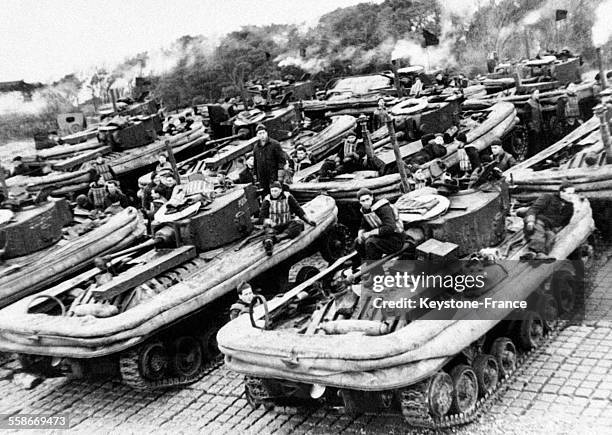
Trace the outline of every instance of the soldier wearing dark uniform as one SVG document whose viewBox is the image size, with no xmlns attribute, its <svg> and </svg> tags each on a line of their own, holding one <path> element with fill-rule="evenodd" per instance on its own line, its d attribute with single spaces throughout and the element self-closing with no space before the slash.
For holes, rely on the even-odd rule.
<svg viewBox="0 0 612 435">
<path fill-rule="evenodd" d="M 254 165 L 256 178 L 265 194 L 269 193 L 271 183 L 278 180 L 283 180 L 284 176 L 284 169 L 286 161 L 285 154 L 279 142 L 273 139 L 269 138 L 266 128 L 263 124 L 259 124 L 256 129 L 257 135 L 259 142 L 255 145 L 253 153 L 254 157 Z"/>
<path fill-rule="evenodd" d="M 527 125 L 528 137 L 530 149 L 532 153 L 536 153 L 546 148 L 546 145 L 543 133 L 544 129 L 544 121 L 542 113 L 542 107 L 539 101 L 539 91 L 535 90 L 524 106 Z"/>
<path fill-rule="evenodd" d="M 491 151 L 493 156 L 493 160 L 501 172 L 505 171 L 516 164 L 516 159 L 509 153 L 503 150 L 503 148 L 501 140 L 496 138 L 491 143 Z"/>
<path fill-rule="evenodd" d="M 296 173 L 311 166 L 312 166 L 312 162 L 309 158 L 306 148 L 300 145 L 301 146 L 296 147 L 295 157 L 294 161 L 295 167 L 294 169 Z"/>
<path fill-rule="evenodd" d="M 31 170 L 23 161 L 21 156 L 17 156 L 13 159 L 13 163 L 14 165 L 13 170 L 10 175 L 11 176 L 24 175 L 29 175 L 31 171 Z"/>
<path fill-rule="evenodd" d="M 158 160 L 158 163 L 155 168 L 151 176 L 151 180 L 152 179 L 154 178 L 156 174 L 160 174 L 161 173 L 165 170 L 172 170 L 172 166 L 171 163 L 167 160 L 167 156 L 165 153 L 161 153 L 157 156 Z"/>
<path fill-rule="evenodd" d="M 374 202 L 374 197 L 372 192 L 367 189 L 360 189 L 357 195 L 357 197 L 361 205 L 362 218 L 358 236 L 355 242 L 355 248 L 358 253 L 358 258 L 354 258 L 353 268 L 355 269 L 364 260 L 374 261 L 380 259 L 385 254 L 390 254 L 396 252 L 402 248 L 404 241 L 403 225 L 398 215 L 388 200 L 384 199 Z"/>
<path fill-rule="evenodd" d="M 575 188 L 569 183 L 563 183 L 560 188 L 558 194 L 549 193 L 541 195 L 528 210 L 524 219 L 525 226 L 524 231 L 527 240 L 531 251 L 539 256 L 545 256 L 549 253 L 553 243 L 555 235 L 558 229 L 567 225 L 571 220 L 573 213 L 573 204 L 571 201 L 571 195 L 575 192 Z"/>
<path fill-rule="evenodd" d="M 253 172 L 254 162 L 253 155 L 248 155 L 244 162 L 244 168 L 240 172 L 238 176 L 237 183 L 240 184 L 253 184 L 254 182 Z"/>
<path fill-rule="evenodd" d="M 378 101 L 378 105 L 377 109 L 373 112 L 373 131 L 377 130 L 385 125 L 386 125 L 387 113 L 385 100 L 381 98 Z"/>
<path fill-rule="evenodd" d="M 270 193 L 264 197 L 260 211 L 260 220 L 269 231 L 269 236 L 264 239 L 264 247 L 268 255 L 272 255 L 273 245 L 285 239 L 292 239 L 298 236 L 304 229 L 303 223 L 294 216 L 299 217 L 302 221 L 314 227 L 316 223 L 308 218 L 302 208 L 291 194 L 283 191 L 281 184 L 277 180 L 270 185 Z"/>
<path fill-rule="evenodd" d="M 159 174 L 160 178 L 160 182 L 158 186 L 156 186 L 156 191 L 163 197 L 167 200 L 171 198 L 173 190 L 177 183 L 172 173 L 172 171 L 168 170 L 164 170 Z"/>
</svg>

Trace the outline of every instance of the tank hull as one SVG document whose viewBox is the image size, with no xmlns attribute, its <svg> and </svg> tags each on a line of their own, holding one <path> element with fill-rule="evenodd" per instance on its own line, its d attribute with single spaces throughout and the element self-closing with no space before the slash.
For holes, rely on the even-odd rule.
<svg viewBox="0 0 612 435">
<path fill-rule="evenodd" d="M 380 391 L 411 386 L 431 376 L 449 361 L 497 326 L 504 317 L 514 311 L 509 307 L 505 313 L 495 309 L 495 315 L 484 310 L 462 312 L 452 319 L 440 320 L 428 319 L 427 314 L 388 334 L 375 336 L 353 335 L 348 340 L 346 335 L 299 334 L 292 330 L 264 330 L 252 327 L 249 319 L 245 315 L 229 323 L 218 333 L 218 341 L 227 365 L 235 371 L 260 378 L 280 379 L 353 390 Z M 516 261 L 527 251 L 524 245 L 514 251 L 507 259 L 513 261 L 513 266 L 507 268 L 507 277 L 483 294 L 477 297 L 479 301 L 486 297 L 497 297 L 510 300 L 527 300 L 559 267 L 559 263 L 542 264 L 536 267 L 529 263 Z M 560 260 L 568 257 L 585 242 L 593 230 L 594 226 L 588 201 L 576 198 L 574 215 L 570 223 L 557 234 L 556 241 L 550 256 Z M 271 314 L 284 303 L 283 299 L 269 302 L 268 310 Z"/>
<path fill-rule="evenodd" d="M 190 274 L 181 277 L 181 281 L 153 297 L 115 316 L 107 318 L 93 318 L 53 316 L 41 313 L 25 314 L 32 298 L 26 298 L 4 309 L 0 319 L 0 349 L 20 353 L 86 359 L 116 354 L 143 342 L 163 329 L 198 311 L 225 295 L 234 292 L 237 285 L 244 280 L 248 281 L 309 247 L 336 222 L 337 210 L 332 198 L 320 196 L 304 207 L 309 217 L 318 223 L 315 228 L 309 227 L 296 238 L 276 245 L 273 256 L 267 256 L 259 240 L 248 243 L 238 249 L 240 242 L 235 242 L 213 252 L 200 254 Z M 61 285 L 37 293 L 58 296 L 66 292 L 66 287 Z M 34 330 L 37 339 L 28 339 Z"/>
</svg>

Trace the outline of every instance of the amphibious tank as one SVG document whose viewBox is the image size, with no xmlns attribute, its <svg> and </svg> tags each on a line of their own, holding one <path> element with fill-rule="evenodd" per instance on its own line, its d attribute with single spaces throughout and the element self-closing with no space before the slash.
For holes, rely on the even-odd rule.
<svg viewBox="0 0 612 435">
<path fill-rule="evenodd" d="M 400 176 L 397 172 L 397 164 L 395 154 L 389 138 L 385 138 L 386 127 L 374 133 L 370 139 L 364 122 L 361 120 L 364 140 L 371 140 L 373 153 L 385 166 L 377 171 L 367 170 L 337 175 L 328 180 L 321 180 L 320 171 L 324 162 L 316 164 L 294 175 L 294 182 L 289 188 L 299 202 L 305 201 L 320 193 L 328 193 L 340 204 L 357 204 L 356 193 L 362 188 L 369 188 L 378 199 L 385 198 L 394 201 L 402 195 Z M 517 121 L 515 108 L 510 103 L 498 103 L 489 110 L 480 113 L 468 112 L 464 113 L 460 124 L 466 131 L 466 143 L 480 151 L 486 149 L 494 138 L 508 137 Z M 401 143 L 399 148 L 403 161 L 413 166 L 413 174 L 419 171 L 424 181 L 429 182 L 459 163 L 459 147 L 464 145 L 458 139 L 448 136 L 447 143 L 443 145 L 443 156 L 437 156 L 427 151 L 421 141 Z M 398 135 L 398 138 L 403 139 L 405 135 Z"/>
<path fill-rule="evenodd" d="M 593 205 L 595 217 L 599 228 L 610 234 L 610 200 L 612 196 L 612 140 L 610 136 L 610 122 L 612 111 L 603 104 L 594 109 L 596 114 L 565 137 L 546 149 L 506 171 L 505 175 L 512 183 L 516 199 L 531 199 L 547 192 L 556 191 L 563 182 L 570 182 L 580 194 L 585 196 Z"/>
<path fill-rule="evenodd" d="M 50 284 L 54 283 L 91 265 L 95 257 L 122 249 L 137 241 L 146 231 L 142 220 L 132 207 L 114 216 L 100 212 L 90 212 L 86 217 L 74 216 L 69 202 L 65 199 L 47 197 L 47 192 L 42 192 L 35 196 L 27 193 L 12 190 L 7 198 L 0 205 L 0 308 L 7 305 Z"/>
<path fill-rule="evenodd" d="M 258 207 L 253 186 L 218 186 L 226 190 L 215 195 L 205 190 L 209 183 L 198 176 L 174 189 L 178 201 L 172 199 L 155 214 L 150 241 L 98 260 L 97 266 L 56 286 L 50 287 L 5 308 L 0 315 L 0 350 L 19 353 L 30 370 L 42 366 L 49 370 L 52 360 L 56 369 L 79 375 L 106 373 L 121 377 L 125 383 L 141 390 L 187 384 L 199 378 L 217 354 L 215 334 L 227 317 L 226 310 L 234 299 L 237 284 L 265 275 L 268 283 L 277 283 L 286 264 L 310 254 L 320 240 L 328 247 L 337 217 L 336 205 L 331 197 L 320 196 L 303 206 L 309 218 L 317 223 L 316 227 L 308 226 L 297 238 L 276 243 L 273 255 L 267 255 L 262 245 L 261 231 L 254 232 L 251 217 Z"/>
<path fill-rule="evenodd" d="M 165 152 L 168 144 L 179 161 L 192 156 L 203 149 L 209 138 L 202 123 L 198 122 L 193 124 L 192 129 L 175 135 L 158 137 L 153 143 L 132 148 L 102 143 L 95 139 L 76 145 L 61 145 L 48 150 L 42 150 L 31 156 L 24 156 L 23 160 L 32 170 L 32 176 L 20 175 L 6 179 L 9 187 L 24 188 L 34 193 L 47 189 L 55 196 L 66 197 L 87 189 L 96 172 L 92 162 L 98 154 L 102 155 L 120 181 L 131 188 L 135 187 L 133 175 L 140 175 L 146 170 L 154 167 L 158 154 Z M 125 144 L 127 139 L 118 138 Z"/>
<path fill-rule="evenodd" d="M 362 268 L 358 275 L 381 266 L 386 268 L 385 277 L 401 274 L 446 277 L 470 276 L 477 282 L 481 277 L 482 285 L 465 290 L 455 278 L 448 285 L 424 280 L 403 285 L 396 281 L 382 290 L 373 283 L 350 284 L 345 269 L 348 256 L 313 276 L 284 295 L 268 302 L 261 296 L 253 303 L 248 315 L 242 315 L 222 328 L 216 338 L 229 368 L 245 375 L 246 398 L 254 406 L 265 406 L 301 404 L 343 406 L 348 413 L 375 412 L 395 412 L 403 415 L 409 425 L 437 429 L 469 422 L 485 411 L 505 384 L 511 381 L 524 354 L 543 343 L 546 334 L 554 330 L 559 314 L 569 315 L 578 297 L 579 267 L 583 247 L 594 228 L 589 201 L 576 195 L 572 198 L 574 212 L 570 223 L 558 232 L 548 258 L 541 261 L 524 261 L 527 250 L 521 229 L 513 227 L 522 220 L 513 219 L 501 243 L 458 260 L 462 249 L 455 243 L 429 239 L 417 245 L 412 262 L 397 261 L 398 253 Z M 483 229 L 495 232 L 495 224 Z M 576 262 L 562 261 L 568 258 L 577 258 Z"/>
</svg>

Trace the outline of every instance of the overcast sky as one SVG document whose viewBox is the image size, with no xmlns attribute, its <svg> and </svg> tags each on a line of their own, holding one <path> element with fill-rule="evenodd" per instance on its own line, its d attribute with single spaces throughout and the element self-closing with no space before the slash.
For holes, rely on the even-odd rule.
<svg viewBox="0 0 612 435">
<path fill-rule="evenodd" d="M 68 73 L 85 70 L 94 65 L 112 65 L 133 54 L 166 46 L 181 36 L 202 34 L 215 37 L 249 24 L 292 23 L 306 22 L 312 25 L 322 15 L 337 8 L 362 3 L 369 0 L 123 0 L 2 0 L 0 16 L 0 81 L 20 80 L 44 82 L 57 79 Z M 383 0 L 373 0 L 379 3 Z"/>
</svg>

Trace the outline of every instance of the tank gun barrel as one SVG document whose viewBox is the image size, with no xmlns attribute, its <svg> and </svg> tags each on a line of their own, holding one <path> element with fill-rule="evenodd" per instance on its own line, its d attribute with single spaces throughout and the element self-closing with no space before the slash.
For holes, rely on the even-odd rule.
<svg viewBox="0 0 612 435">
<path fill-rule="evenodd" d="M 179 163 L 178 166 L 182 167 L 192 162 L 202 158 L 211 154 L 215 152 L 230 141 L 236 139 L 245 139 L 248 134 L 244 131 L 233 135 L 218 139 L 206 142 L 206 146 L 214 145 L 214 147 L 202 152 Z"/>
<path fill-rule="evenodd" d="M 155 232 L 153 237 L 135 246 L 101 257 L 97 257 L 94 261 L 94 263 L 97 267 L 104 268 L 104 265 L 115 259 L 132 253 L 139 252 L 155 247 L 161 247 L 172 246 L 174 241 L 176 240 L 174 228 L 164 226 Z"/>
</svg>

